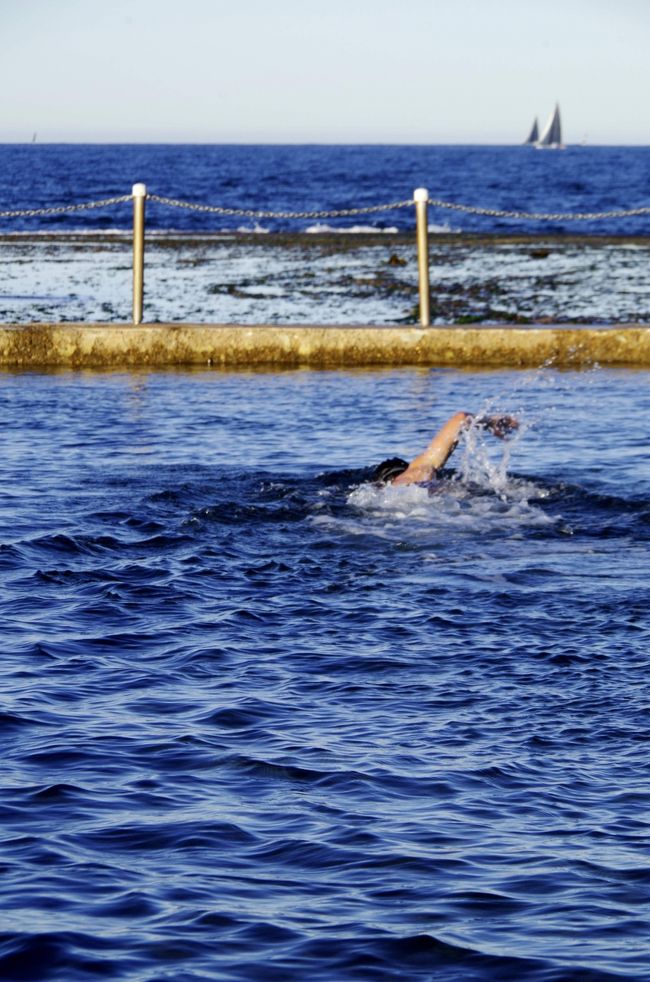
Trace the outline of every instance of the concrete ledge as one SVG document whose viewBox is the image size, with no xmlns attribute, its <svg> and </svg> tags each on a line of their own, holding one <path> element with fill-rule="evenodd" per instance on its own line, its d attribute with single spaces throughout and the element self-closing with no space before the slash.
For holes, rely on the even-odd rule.
<svg viewBox="0 0 650 982">
<path fill-rule="evenodd" d="M 237 326 L 178 324 L 64 324 L 0 325 L 0 366 L 15 369 L 152 367 L 206 365 L 229 368 L 262 367 L 331 367 L 428 365 L 530 367 L 549 362 L 558 367 L 578 367 L 596 362 L 605 365 L 650 366 L 650 327 L 631 325 L 612 327 L 537 326 L 407 327 Z"/>
</svg>

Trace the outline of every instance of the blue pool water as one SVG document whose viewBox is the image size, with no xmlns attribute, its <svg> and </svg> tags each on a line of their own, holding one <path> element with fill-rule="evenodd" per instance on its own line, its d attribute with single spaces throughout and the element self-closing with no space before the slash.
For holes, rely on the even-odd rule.
<svg viewBox="0 0 650 982">
<path fill-rule="evenodd" d="M 581 980 L 647 979 L 650 975 L 650 649 L 649 608 L 650 473 L 645 426 L 650 400 L 650 373 L 601 370 L 559 373 L 549 369 L 531 373 L 432 371 L 1 375 L 0 390 L 5 432 L 0 491 L 0 613 L 2 620 L 0 978 L 50 980 L 300 980 L 304 979 Z M 517 411 L 524 425 L 513 443 L 485 442 L 472 434 L 454 455 L 455 474 L 440 488 L 377 489 L 367 484 L 368 467 L 387 455 L 416 453 L 446 415 L 459 408 Z"/>
<path fill-rule="evenodd" d="M 0 144 L 0 211 L 65 205 L 130 194 L 133 183 L 143 181 L 157 195 L 229 208 L 294 212 L 344 209 L 411 200 L 415 187 L 426 186 L 433 198 L 494 209 L 541 212 L 599 212 L 649 206 L 650 147 L 605 147 L 569 146 L 564 152 L 539 152 L 524 146 L 438 146 L 150 145 Z M 516 221 L 431 209 L 432 224 L 464 231 L 493 232 L 585 232 L 608 235 L 647 235 L 650 231 L 650 215 L 603 221 Z M 233 231 L 243 224 L 269 231 L 301 231 L 314 226 L 314 220 L 265 219 L 258 223 L 226 216 L 185 211 L 150 202 L 147 207 L 147 226 L 150 230 Z M 0 220 L 0 232 L 129 229 L 132 209 L 128 203 L 101 210 Z M 327 221 L 331 227 L 414 228 L 413 208 Z"/>
</svg>

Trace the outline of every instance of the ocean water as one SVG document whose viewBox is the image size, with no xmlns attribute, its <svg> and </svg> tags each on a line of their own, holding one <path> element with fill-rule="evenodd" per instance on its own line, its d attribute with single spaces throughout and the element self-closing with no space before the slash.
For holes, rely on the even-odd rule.
<svg viewBox="0 0 650 982">
<path fill-rule="evenodd" d="M 135 181 L 144 181 L 152 193 L 196 203 L 240 209 L 294 211 L 349 208 L 410 200 L 416 186 L 426 185 L 434 198 L 491 208 L 560 212 L 593 212 L 649 205 L 650 147 L 569 147 L 563 152 L 540 152 L 524 147 L 327 146 L 0 145 L 0 210 L 63 206 L 128 194 Z M 389 324 L 418 322 L 414 208 L 336 219 L 265 219 L 218 215 L 172 208 L 148 201 L 144 321 L 255 324 Z M 580 222 L 497 219 L 430 208 L 430 265 L 433 324 L 514 322 L 647 323 L 650 317 L 650 216 Z M 131 202 L 111 207 L 63 214 L 0 218 L 0 321 L 10 323 L 78 321 L 128 321 L 131 316 Z"/>
<path fill-rule="evenodd" d="M 535 372 L 396 371 L 248 373 L 211 372 L 3 374 L 0 382 L 5 435 L 0 490 L 0 611 L 2 622 L 0 978 L 77 981 L 101 978 L 149 981 L 406 979 L 602 982 L 650 977 L 649 557 L 650 473 L 645 421 L 650 405 L 650 373 L 643 371 L 556 372 L 550 366 Z M 456 409 L 517 412 L 523 425 L 507 444 L 470 432 L 456 450 L 449 475 L 433 488 L 379 489 L 368 483 L 369 468 L 385 456 L 416 454 L 447 416 Z"/>
<path fill-rule="evenodd" d="M 536 151 L 528 147 L 486 146 L 150 145 L 0 144 L 0 211 L 72 204 L 131 193 L 133 183 L 143 181 L 152 194 L 230 208 L 295 212 L 346 209 L 410 200 L 416 187 L 427 187 L 432 198 L 489 208 L 534 212 L 595 212 L 649 206 L 650 147 L 601 147 L 569 146 L 565 151 Z M 414 224 L 412 208 L 339 220 L 240 219 L 174 209 L 150 201 L 146 212 L 149 230 L 218 231 L 256 230 L 261 231 L 316 231 L 326 228 L 411 230 Z M 488 232 L 583 232 L 608 235 L 648 235 L 650 216 L 595 222 L 531 222 L 473 216 L 431 208 L 434 229 Z M 0 219 L 2 232 L 128 228 L 132 219 L 129 202 L 106 209 L 65 215 Z"/>
</svg>

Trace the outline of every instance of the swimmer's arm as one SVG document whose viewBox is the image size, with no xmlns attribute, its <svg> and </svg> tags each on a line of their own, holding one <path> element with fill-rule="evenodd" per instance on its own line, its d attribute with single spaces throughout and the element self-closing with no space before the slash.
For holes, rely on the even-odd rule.
<svg viewBox="0 0 650 982">
<path fill-rule="evenodd" d="M 403 485 L 428 481 L 432 479 L 436 471 L 444 466 L 457 444 L 460 432 L 474 421 L 476 425 L 486 429 L 498 438 L 503 439 L 519 426 L 517 419 L 511 416 L 498 416 L 476 417 L 466 412 L 459 412 L 453 415 L 436 434 L 428 447 L 409 464 L 408 468 L 391 482 L 395 485 Z"/>
<path fill-rule="evenodd" d="M 471 414 L 464 412 L 459 412 L 453 415 L 436 434 L 427 448 L 411 462 L 406 470 L 391 482 L 395 485 L 401 485 L 423 482 L 431 480 L 436 470 L 442 468 L 455 448 L 461 430 L 470 423 L 473 418 Z"/>
</svg>

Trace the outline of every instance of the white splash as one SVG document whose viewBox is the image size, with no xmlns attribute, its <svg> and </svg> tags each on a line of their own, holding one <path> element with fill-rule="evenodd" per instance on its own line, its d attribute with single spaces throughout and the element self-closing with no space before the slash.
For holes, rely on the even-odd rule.
<svg viewBox="0 0 650 982">
<path fill-rule="evenodd" d="M 453 477 L 425 484 L 398 486 L 367 483 L 352 489 L 347 500 L 354 513 L 354 518 L 343 520 L 319 516 L 318 522 L 336 521 L 349 534 L 373 534 L 381 537 L 425 540 L 429 544 L 452 536 L 470 534 L 474 537 L 497 531 L 507 537 L 531 528 L 546 527 L 556 523 L 535 502 L 547 497 L 549 492 L 533 482 L 509 476 L 508 470 L 513 450 L 531 426 L 524 422 L 511 440 L 496 441 L 479 426 L 472 425 L 463 434 L 455 458 L 456 469 Z"/>
</svg>

